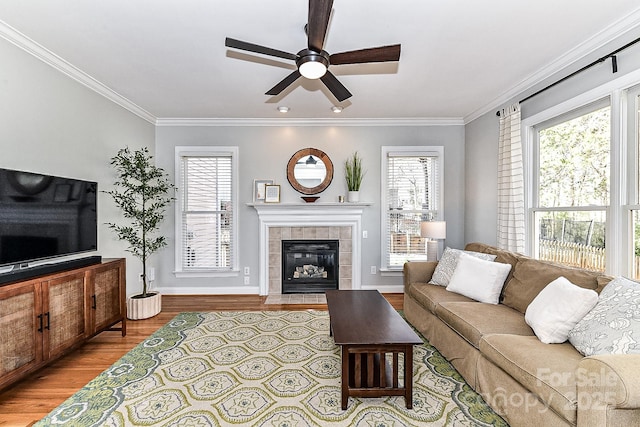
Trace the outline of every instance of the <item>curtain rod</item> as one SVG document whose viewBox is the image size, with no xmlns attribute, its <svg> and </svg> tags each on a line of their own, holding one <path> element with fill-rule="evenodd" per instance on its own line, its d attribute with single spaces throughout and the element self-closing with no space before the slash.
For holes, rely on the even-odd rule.
<svg viewBox="0 0 640 427">
<path fill-rule="evenodd" d="M 526 97 L 519 101 L 520 104 L 536 96 L 574 76 L 586 70 L 611 58 L 612 62 L 612 73 L 617 73 L 618 69 L 617 64 L 617 59 L 616 54 L 632 46 L 640 41 L 640 37 L 600 58 L 572 73 L 549 85 Z M 496 116 L 500 117 L 500 110 L 497 110 Z"/>
</svg>

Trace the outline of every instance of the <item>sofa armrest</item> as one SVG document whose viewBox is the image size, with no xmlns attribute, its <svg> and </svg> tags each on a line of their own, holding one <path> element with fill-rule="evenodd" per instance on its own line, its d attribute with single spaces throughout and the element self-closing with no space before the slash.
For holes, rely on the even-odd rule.
<svg viewBox="0 0 640 427">
<path fill-rule="evenodd" d="M 436 268 L 437 262 L 431 261 L 413 261 L 411 262 L 405 262 L 403 269 L 403 275 L 404 291 L 406 293 L 410 284 L 418 282 L 428 282 L 431 278 Z"/>
<path fill-rule="evenodd" d="M 580 361 L 576 374 L 578 409 L 578 425 L 611 425 L 608 419 L 617 410 L 623 410 L 627 416 L 633 414 L 633 419 L 640 419 L 640 354 L 617 354 L 613 355 L 602 355 L 586 357 Z M 630 408 L 636 410 L 629 412 Z"/>
</svg>

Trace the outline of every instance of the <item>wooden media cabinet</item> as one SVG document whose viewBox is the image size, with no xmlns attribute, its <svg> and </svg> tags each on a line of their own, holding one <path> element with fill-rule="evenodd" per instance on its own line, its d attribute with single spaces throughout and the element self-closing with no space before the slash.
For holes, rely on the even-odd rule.
<svg viewBox="0 0 640 427">
<path fill-rule="evenodd" d="M 88 339 L 105 330 L 117 330 L 126 336 L 126 275 L 125 258 L 105 259 L 96 264 L 58 272 L 0 286 L 0 389 L 4 388 L 79 346 Z"/>
</svg>

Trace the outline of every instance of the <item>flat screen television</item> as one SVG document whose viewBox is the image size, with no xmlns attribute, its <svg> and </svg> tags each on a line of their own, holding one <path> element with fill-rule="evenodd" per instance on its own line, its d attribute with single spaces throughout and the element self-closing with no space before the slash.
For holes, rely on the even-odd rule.
<svg viewBox="0 0 640 427">
<path fill-rule="evenodd" d="M 0 266 L 15 265 L 19 268 L 25 268 L 33 261 L 93 251 L 97 250 L 97 183 L 88 181 L 0 168 Z"/>
</svg>

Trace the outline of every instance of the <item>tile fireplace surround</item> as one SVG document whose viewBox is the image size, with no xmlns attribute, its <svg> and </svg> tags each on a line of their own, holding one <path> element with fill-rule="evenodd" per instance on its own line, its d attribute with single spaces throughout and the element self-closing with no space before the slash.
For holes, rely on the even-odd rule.
<svg viewBox="0 0 640 427">
<path fill-rule="evenodd" d="M 281 252 L 281 240 L 298 239 L 313 240 L 339 239 L 339 289 L 359 289 L 361 285 L 361 218 L 363 209 L 370 204 L 362 203 L 332 203 L 316 204 L 283 203 L 279 204 L 250 204 L 257 210 L 259 222 L 259 295 L 277 295 L 282 293 Z"/>
</svg>

